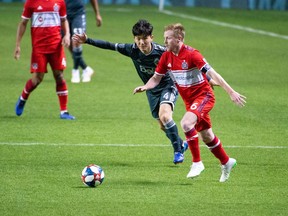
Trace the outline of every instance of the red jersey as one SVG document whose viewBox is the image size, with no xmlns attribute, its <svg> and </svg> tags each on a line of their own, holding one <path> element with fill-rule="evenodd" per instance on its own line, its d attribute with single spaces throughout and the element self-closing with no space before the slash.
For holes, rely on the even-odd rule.
<svg viewBox="0 0 288 216">
<path fill-rule="evenodd" d="M 210 67 L 209 65 L 199 51 L 193 48 L 183 44 L 179 52 L 178 56 L 174 55 L 173 53 L 168 51 L 164 52 L 159 62 L 155 71 L 156 74 L 165 75 L 168 71 L 172 78 L 182 98 L 186 104 L 191 102 L 201 95 L 209 93 L 213 98 L 214 96 L 213 91 L 210 86 L 206 77 L 205 71 L 206 73 Z"/>
<path fill-rule="evenodd" d="M 66 6 L 64 0 L 27 0 L 24 6 L 24 9 L 22 15 L 22 19 L 31 19 L 31 31 L 32 45 L 33 49 L 40 53 L 52 53 L 56 51 L 61 45 L 62 36 L 61 35 L 61 22 L 60 18 L 66 18 Z"/>
</svg>

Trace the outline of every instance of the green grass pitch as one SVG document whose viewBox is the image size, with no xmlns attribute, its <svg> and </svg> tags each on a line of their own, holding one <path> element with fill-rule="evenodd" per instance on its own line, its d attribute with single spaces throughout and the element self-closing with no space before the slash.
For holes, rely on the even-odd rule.
<svg viewBox="0 0 288 216">
<path fill-rule="evenodd" d="M 69 87 L 69 111 L 78 119 L 74 121 L 64 121 L 59 119 L 58 99 L 55 93 L 55 86 L 51 71 L 46 75 L 42 84 L 32 93 L 21 117 L 17 117 L 14 112 L 14 107 L 27 79 L 30 78 L 29 67 L 31 47 L 28 28 L 22 42 L 22 53 L 20 61 L 15 61 L 13 57 L 16 31 L 22 10 L 22 4 L 8 4 L 0 3 L 0 27 L 1 31 L 0 56 L 0 102 L 0 215 L 6 216 L 19 215 L 29 216 L 118 215 L 148 216 L 189 215 L 244 215 L 287 215 L 288 190 L 287 177 L 288 149 L 287 76 L 288 40 L 271 36 L 258 34 L 193 20 L 159 13 L 157 7 L 101 6 L 103 26 L 97 29 L 92 11 L 88 6 L 87 19 L 88 36 L 114 42 L 132 42 L 131 26 L 140 18 L 148 19 L 154 26 L 154 40 L 159 43 L 163 42 L 163 26 L 180 21 L 186 28 L 186 43 L 199 49 L 210 63 L 228 82 L 234 89 L 247 96 L 247 105 L 242 109 L 235 106 L 223 90 L 216 87 L 215 91 L 217 103 L 211 113 L 214 131 L 221 140 L 229 155 L 237 159 L 238 165 L 232 172 L 230 180 L 223 184 L 219 183 L 220 169 L 218 162 L 201 142 L 202 158 L 207 170 L 196 180 L 185 179 L 191 164 L 191 155 L 187 151 L 184 163 L 178 166 L 173 165 L 172 149 L 167 139 L 151 116 L 149 110 L 145 94 L 132 95 L 133 88 L 141 84 L 130 59 L 115 52 L 97 49 L 89 45 L 84 45 L 84 55 L 87 62 L 97 72 L 90 83 L 70 84 L 72 60 L 68 51 L 67 56 L 68 65 L 65 76 Z M 288 16 L 287 12 L 229 10 L 194 8 L 167 8 L 175 13 L 204 18 L 276 33 L 280 35 L 288 35 L 287 22 Z M 94 189 L 85 187 L 80 178 L 82 168 L 91 163 L 99 164 L 104 170 L 106 176 L 103 184 Z M 184 112 L 183 102 L 179 98 L 174 114 L 174 118 L 178 125 Z"/>
</svg>

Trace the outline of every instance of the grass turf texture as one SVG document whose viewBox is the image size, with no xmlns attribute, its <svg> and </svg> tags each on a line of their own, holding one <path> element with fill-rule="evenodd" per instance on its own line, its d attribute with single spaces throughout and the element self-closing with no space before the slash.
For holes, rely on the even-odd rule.
<svg viewBox="0 0 288 216">
<path fill-rule="evenodd" d="M 219 136 L 229 154 L 238 160 L 238 164 L 227 183 L 223 184 L 219 183 L 220 171 L 217 161 L 205 147 L 201 147 L 202 158 L 206 168 L 205 172 L 197 179 L 193 180 L 186 179 L 190 164 L 191 155 L 187 151 L 184 163 L 177 167 L 172 164 L 172 149 L 165 135 L 160 131 L 156 122 L 151 117 L 145 95 L 132 95 L 133 88 L 141 83 L 135 71 L 130 59 L 112 51 L 102 50 L 84 45 L 84 55 L 87 62 L 97 72 L 90 83 L 70 84 L 72 60 L 68 51 L 66 77 L 69 87 L 69 111 L 77 117 L 76 121 L 59 120 L 58 100 L 55 93 L 55 86 L 51 71 L 46 75 L 42 84 L 32 93 L 21 117 L 15 116 L 14 107 L 17 99 L 29 77 L 30 47 L 29 28 L 23 38 L 21 60 L 16 62 L 13 58 L 16 29 L 22 10 L 22 4 L 1 4 L 0 6 L 1 30 L 1 65 L 0 148 L 0 193 L 0 215 L 176 215 L 284 215 L 288 212 L 287 201 L 287 142 L 288 138 L 287 121 L 287 86 L 288 78 L 285 74 L 287 66 L 287 40 L 270 37 L 160 14 L 155 7 L 114 7 L 102 6 L 103 27 L 97 29 L 92 11 L 89 7 L 87 14 L 89 36 L 114 42 L 132 42 L 131 27 L 140 18 L 148 19 L 154 26 L 155 41 L 161 44 L 163 40 L 163 27 L 170 23 L 181 22 L 186 28 L 186 43 L 198 48 L 214 68 L 231 84 L 234 89 L 247 96 L 247 106 L 241 109 L 233 105 L 226 93 L 219 88 L 215 88 L 217 103 L 211 114 L 214 132 Z M 288 35 L 288 30 L 282 22 L 288 18 L 286 12 L 229 10 L 194 8 L 173 8 L 174 12 L 197 16 L 274 32 L 279 34 Z M 105 179 L 102 185 L 94 189 L 85 187 L 81 182 L 80 176 L 83 168 L 90 163 L 96 163 L 104 169 Z M 179 98 L 173 118 L 178 124 L 184 112 L 183 102 Z"/>
</svg>

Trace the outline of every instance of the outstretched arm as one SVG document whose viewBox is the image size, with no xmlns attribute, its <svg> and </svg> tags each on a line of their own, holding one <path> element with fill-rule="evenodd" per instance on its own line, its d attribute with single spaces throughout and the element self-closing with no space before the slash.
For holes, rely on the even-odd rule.
<svg viewBox="0 0 288 216">
<path fill-rule="evenodd" d="M 220 86 L 227 92 L 233 102 L 237 105 L 241 107 L 245 106 L 246 100 L 245 101 L 246 97 L 245 96 L 240 94 L 233 89 L 224 79 L 221 75 L 216 72 L 213 68 L 210 68 L 207 73 L 208 77 L 209 76 Z"/>
<path fill-rule="evenodd" d="M 89 38 L 88 37 L 85 33 L 81 34 L 74 34 L 72 38 L 73 41 L 77 43 L 75 44 L 84 44 L 84 43 L 100 48 L 105 49 L 116 50 L 116 45 L 115 43 L 111 43 L 107 41 L 99 40 L 97 40 Z"/>
<path fill-rule="evenodd" d="M 137 93 L 146 91 L 152 89 L 157 86 L 160 82 L 163 76 L 161 75 L 159 75 L 155 73 L 154 74 L 148 81 L 144 86 L 140 86 L 135 88 L 133 92 L 133 94 L 136 94 Z"/>
</svg>

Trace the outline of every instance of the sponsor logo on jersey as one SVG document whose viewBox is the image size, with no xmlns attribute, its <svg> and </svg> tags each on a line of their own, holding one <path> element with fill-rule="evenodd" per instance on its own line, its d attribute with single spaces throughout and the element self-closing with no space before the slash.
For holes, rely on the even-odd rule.
<svg viewBox="0 0 288 216">
<path fill-rule="evenodd" d="M 58 12 L 34 12 L 31 20 L 32 22 L 32 27 L 53 27 L 60 26 L 60 17 Z"/>
<path fill-rule="evenodd" d="M 38 22 L 41 23 L 43 22 L 43 17 L 40 15 L 38 18 Z"/>
<path fill-rule="evenodd" d="M 40 4 L 37 9 L 38 10 L 43 10 L 42 6 Z"/>
<path fill-rule="evenodd" d="M 170 68 L 172 67 L 171 63 L 168 63 L 167 67 Z"/>
<path fill-rule="evenodd" d="M 186 87 L 187 87 L 199 84 L 205 81 L 204 80 L 202 73 L 196 68 L 191 68 L 193 69 L 185 70 L 179 70 L 171 71 L 172 73 L 174 83 L 175 81 L 179 86 Z"/>
</svg>

